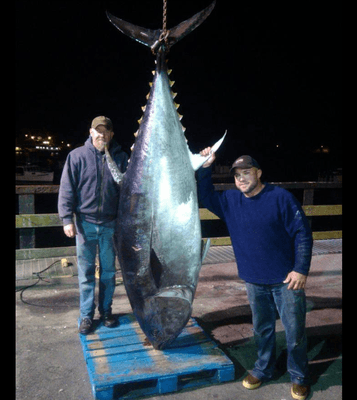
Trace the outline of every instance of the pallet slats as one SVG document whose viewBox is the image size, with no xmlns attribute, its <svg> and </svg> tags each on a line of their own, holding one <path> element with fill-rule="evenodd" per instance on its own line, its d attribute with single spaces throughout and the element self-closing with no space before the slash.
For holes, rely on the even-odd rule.
<svg viewBox="0 0 357 400">
<path fill-rule="evenodd" d="M 81 342 L 93 391 L 94 398 L 98 400 L 131 399 L 140 396 L 173 392 L 185 388 L 229 381 L 234 379 L 234 367 L 232 362 L 204 332 L 195 321 L 191 318 L 184 330 L 170 347 L 162 351 L 154 349 L 150 344 L 146 344 L 145 337 L 133 315 L 130 314 L 119 318 L 120 323 L 119 327 L 110 329 L 100 325 L 94 333 L 86 336 L 80 335 Z"/>
</svg>

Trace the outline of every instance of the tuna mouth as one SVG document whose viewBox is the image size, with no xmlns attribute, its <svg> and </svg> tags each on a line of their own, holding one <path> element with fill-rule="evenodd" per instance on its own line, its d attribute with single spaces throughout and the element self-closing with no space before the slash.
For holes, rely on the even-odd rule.
<svg viewBox="0 0 357 400">
<path fill-rule="evenodd" d="M 190 303 L 192 303 L 193 295 L 192 289 L 186 286 L 174 286 L 166 288 L 160 290 L 160 291 L 155 294 L 155 297 L 165 297 L 180 298 L 189 302 Z"/>
<path fill-rule="evenodd" d="M 163 349 L 168 347 L 179 335 L 187 323 L 191 315 L 192 309 L 191 302 L 192 304 L 193 293 L 191 289 L 187 287 L 173 287 L 160 290 L 155 296 L 148 297 L 145 301 L 144 310 L 145 319 L 142 327 L 144 332 L 155 349 Z"/>
</svg>

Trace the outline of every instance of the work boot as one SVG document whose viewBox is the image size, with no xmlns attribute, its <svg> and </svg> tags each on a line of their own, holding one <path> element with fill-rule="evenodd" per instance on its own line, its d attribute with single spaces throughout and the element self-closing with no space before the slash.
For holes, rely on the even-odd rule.
<svg viewBox="0 0 357 400">
<path fill-rule="evenodd" d="M 107 312 L 109 313 L 104 313 L 104 315 L 101 315 L 101 320 L 103 321 L 103 325 L 106 327 L 111 328 L 115 327 L 118 325 L 118 321 L 117 320 L 113 315 L 111 312 Z"/>
<path fill-rule="evenodd" d="M 296 384 L 294 383 L 292 386 L 291 390 L 291 394 L 294 399 L 299 400 L 305 400 L 307 397 L 309 393 L 309 386 Z"/>
<path fill-rule="evenodd" d="M 85 335 L 87 335 L 92 329 L 93 322 L 90 318 L 86 317 L 82 319 L 79 328 L 79 333 Z"/>
<path fill-rule="evenodd" d="M 250 390 L 257 389 L 262 383 L 262 381 L 250 374 L 243 380 L 243 382 L 242 383 L 244 387 Z"/>
</svg>

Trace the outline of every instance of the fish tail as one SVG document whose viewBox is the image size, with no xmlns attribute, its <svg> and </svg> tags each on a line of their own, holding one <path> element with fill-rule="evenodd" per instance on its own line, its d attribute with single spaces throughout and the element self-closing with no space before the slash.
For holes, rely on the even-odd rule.
<svg viewBox="0 0 357 400">
<path fill-rule="evenodd" d="M 214 0 L 210 5 L 203 10 L 199 12 L 189 19 L 181 23 L 175 27 L 167 31 L 164 39 L 163 36 L 163 30 L 160 29 L 156 30 L 147 29 L 133 24 L 123 20 L 113 15 L 106 11 L 106 14 L 109 20 L 119 31 L 140 43 L 151 48 L 155 51 L 165 42 L 169 49 L 171 47 L 197 27 L 209 16 L 216 4 L 216 0 Z"/>
</svg>

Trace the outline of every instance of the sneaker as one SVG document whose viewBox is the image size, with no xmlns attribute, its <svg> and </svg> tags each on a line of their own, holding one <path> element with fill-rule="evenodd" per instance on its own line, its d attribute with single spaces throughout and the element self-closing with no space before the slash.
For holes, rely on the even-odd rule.
<svg viewBox="0 0 357 400">
<path fill-rule="evenodd" d="M 250 374 L 243 380 L 243 382 L 242 383 L 244 387 L 250 390 L 257 389 L 262 383 L 262 381 Z"/>
<path fill-rule="evenodd" d="M 299 400 L 305 400 L 307 397 L 309 393 L 309 386 L 296 384 L 294 383 L 292 386 L 291 390 L 291 394 L 294 399 Z"/>
<path fill-rule="evenodd" d="M 101 320 L 102 320 L 105 327 L 112 328 L 117 326 L 118 325 L 118 321 L 117 320 L 113 315 L 113 314 L 109 312 L 102 315 L 101 316 Z"/>
<path fill-rule="evenodd" d="M 90 318 L 86 317 L 84 318 L 83 318 L 81 322 L 78 330 L 80 334 L 88 335 L 87 334 L 92 330 L 92 326 L 93 322 Z"/>
</svg>

